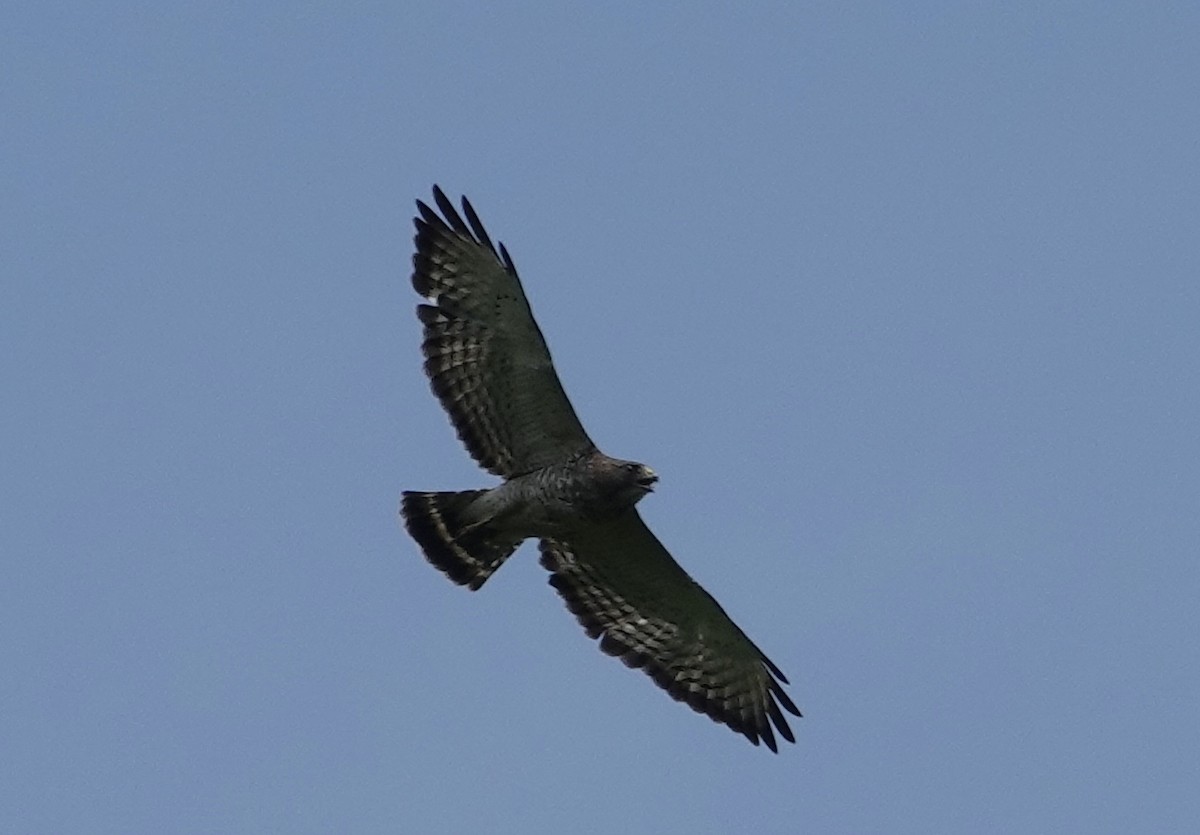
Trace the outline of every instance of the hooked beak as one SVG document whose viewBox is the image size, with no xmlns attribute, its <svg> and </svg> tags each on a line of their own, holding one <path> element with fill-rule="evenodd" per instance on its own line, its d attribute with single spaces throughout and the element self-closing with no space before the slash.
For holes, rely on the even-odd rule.
<svg viewBox="0 0 1200 835">
<path fill-rule="evenodd" d="M 658 476 L 653 470 L 648 467 L 643 466 L 642 471 L 637 480 L 638 486 L 648 492 L 653 492 L 653 486 L 658 480 Z"/>
</svg>

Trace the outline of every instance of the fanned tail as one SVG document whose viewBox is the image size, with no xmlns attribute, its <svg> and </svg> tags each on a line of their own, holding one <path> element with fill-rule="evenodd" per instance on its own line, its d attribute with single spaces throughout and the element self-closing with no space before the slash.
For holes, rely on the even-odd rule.
<svg viewBox="0 0 1200 835">
<path fill-rule="evenodd" d="M 466 512 L 475 499 L 488 491 L 482 489 L 457 492 L 404 492 L 401 510 L 406 529 L 422 549 L 428 561 L 454 582 L 478 590 L 520 544 L 520 540 L 500 538 L 483 522 L 468 520 Z"/>
</svg>

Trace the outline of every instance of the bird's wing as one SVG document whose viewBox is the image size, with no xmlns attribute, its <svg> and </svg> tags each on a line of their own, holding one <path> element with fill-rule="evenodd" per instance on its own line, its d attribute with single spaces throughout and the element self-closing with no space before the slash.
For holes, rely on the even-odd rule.
<svg viewBox="0 0 1200 835">
<path fill-rule="evenodd" d="M 413 288 L 431 303 L 418 305 L 418 315 L 424 327 L 423 348 L 426 372 L 436 394 L 472 457 L 490 472 L 505 477 L 523 474 L 594 448 L 560 384 L 546 344 L 527 301 L 512 260 L 502 243 L 497 250 L 468 200 L 461 200 L 466 223 L 443 192 L 435 185 L 433 193 L 440 215 L 423 202 L 417 201 Z"/>
<path fill-rule="evenodd" d="M 602 651 L 621 658 L 629 667 L 641 668 L 673 697 L 747 737 L 756 746 L 760 740 L 777 752 L 775 730 L 791 743 L 795 740 L 780 707 L 797 716 L 801 714 L 781 686 L 788 680 L 727 615 L 717 602 L 677 564 L 633 508 L 614 520 L 586 527 L 566 541 L 544 539 L 541 543 L 541 564 L 553 573 L 550 580 L 592 639 L 599 637 Z"/>
</svg>

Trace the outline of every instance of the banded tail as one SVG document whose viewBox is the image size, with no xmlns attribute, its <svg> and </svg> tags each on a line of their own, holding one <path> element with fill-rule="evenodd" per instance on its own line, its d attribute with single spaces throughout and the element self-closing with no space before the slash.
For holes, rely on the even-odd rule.
<svg viewBox="0 0 1200 835">
<path fill-rule="evenodd" d="M 521 541 L 501 538 L 484 522 L 469 520 L 466 512 L 476 498 L 488 491 L 482 489 L 457 492 L 404 492 L 401 510 L 406 529 L 421 548 L 428 561 L 454 582 L 478 590 L 486 581 L 515 550 Z"/>
</svg>

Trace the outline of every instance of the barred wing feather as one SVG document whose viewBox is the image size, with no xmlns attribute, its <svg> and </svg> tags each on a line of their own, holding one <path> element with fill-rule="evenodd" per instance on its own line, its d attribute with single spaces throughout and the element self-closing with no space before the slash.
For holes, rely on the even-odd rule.
<svg viewBox="0 0 1200 835">
<path fill-rule="evenodd" d="M 756 745 L 761 741 L 777 752 L 776 732 L 792 743 L 795 739 L 782 711 L 802 715 L 782 687 L 788 680 L 728 616 L 718 603 L 679 566 L 633 508 L 616 519 L 578 530 L 569 542 L 541 540 L 541 562 L 552 574 L 550 581 L 591 638 L 600 638 L 600 649 L 645 672 L 674 698 L 745 736 Z"/>
<path fill-rule="evenodd" d="M 422 348 L 432 388 L 472 457 L 491 473 L 508 478 L 563 461 L 594 447 L 561 386 L 541 331 L 533 317 L 512 260 L 504 246 L 492 242 L 470 203 L 463 197 L 464 220 L 444 193 L 434 186 L 434 197 L 441 216 L 422 201 L 417 202 L 413 287 L 431 303 L 418 306 L 418 315 L 424 327 Z"/>
</svg>

